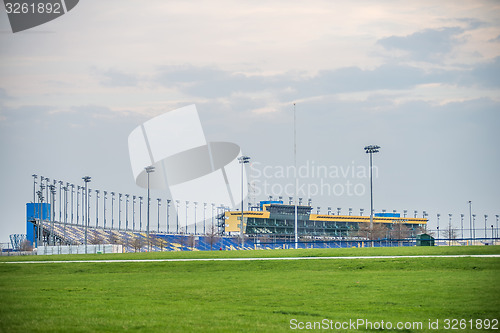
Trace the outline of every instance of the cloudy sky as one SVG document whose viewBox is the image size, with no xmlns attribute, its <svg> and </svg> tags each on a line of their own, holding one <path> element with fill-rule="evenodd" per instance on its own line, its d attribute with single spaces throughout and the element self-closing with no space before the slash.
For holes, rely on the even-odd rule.
<svg viewBox="0 0 500 333">
<path fill-rule="evenodd" d="M 488 225 L 495 224 L 495 214 L 500 214 L 500 93 L 500 4 L 496 1 L 305 1 L 174 1 L 84 0 L 64 16 L 33 29 L 13 34 L 4 9 L 0 14 L 0 106 L 1 199 L 0 242 L 6 242 L 10 233 L 25 233 L 25 203 L 33 200 L 33 173 L 79 185 L 84 174 L 92 176 L 92 188 L 141 195 L 145 191 L 135 185 L 128 156 L 127 137 L 136 126 L 155 116 L 186 105 L 196 104 L 208 140 L 236 142 L 254 162 L 248 171 L 253 183 L 251 200 L 265 199 L 269 195 L 290 195 L 285 191 L 294 178 L 282 171 L 293 164 L 293 106 L 296 102 L 297 126 L 297 163 L 304 168 L 299 178 L 305 193 L 322 212 L 340 207 L 345 214 L 348 208 L 369 210 L 369 180 L 365 172 L 369 161 L 362 147 L 373 143 L 382 146 L 380 153 L 374 156 L 377 173 L 374 181 L 375 209 L 428 211 L 432 229 L 436 226 L 436 213 L 453 214 L 453 224 L 460 226 L 459 213 L 468 214 L 468 199 L 484 227 L 484 214 L 489 214 Z M 156 192 L 152 195 L 165 198 L 167 193 Z M 313 173 L 326 168 L 328 173 Z"/>
</svg>

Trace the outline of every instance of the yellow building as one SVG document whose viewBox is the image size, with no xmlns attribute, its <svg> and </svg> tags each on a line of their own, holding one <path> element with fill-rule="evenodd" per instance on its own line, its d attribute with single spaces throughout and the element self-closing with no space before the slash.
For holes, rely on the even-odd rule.
<svg viewBox="0 0 500 333">
<path fill-rule="evenodd" d="M 363 237 L 363 231 L 369 228 L 370 216 L 355 216 L 311 214 L 312 206 L 298 206 L 298 236 L 343 238 L 350 237 Z M 261 211 L 243 211 L 243 229 L 245 234 L 250 236 L 271 235 L 281 238 L 288 238 L 294 235 L 295 219 L 295 206 L 275 203 L 263 204 Z M 416 218 L 400 217 L 396 214 L 385 214 L 397 216 L 374 216 L 373 223 L 378 231 L 378 238 L 406 238 L 415 235 L 425 229 L 428 220 L 423 218 Z M 225 234 L 240 234 L 241 211 L 227 211 L 225 215 Z"/>
</svg>

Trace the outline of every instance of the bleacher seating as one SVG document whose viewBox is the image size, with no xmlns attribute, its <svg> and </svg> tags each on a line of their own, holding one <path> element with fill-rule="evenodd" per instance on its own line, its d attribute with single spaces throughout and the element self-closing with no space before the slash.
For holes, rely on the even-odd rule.
<svg viewBox="0 0 500 333">
<path fill-rule="evenodd" d="M 210 236 L 204 235 L 150 233 L 151 245 L 151 251 L 191 251 L 230 250 L 253 250 L 258 249 L 265 250 L 294 248 L 296 244 L 289 242 L 255 242 L 251 239 L 246 239 L 242 247 L 239 237 L 218 236 L 210 246 Z M 148 252 L 147 235 L 144 231 L 136 231 L 98 228 L 94 227 L 87 227 L 87 244 L 122 244 L 124 252 Z M 85 230 L 84 226 L 71 224 L 55 223 L 44 224 L 44 233 L 49 235 L 48 239 L 49 245 L 66 244 L 76 245 L 85 243 Z M 330 248 L 379 246 L 410 246 L 415 245 L 415 241 L 390 241 L 384 240 L 375 242 L 371 244 L 361 240 L 332 240 L 328 241 L 311 241 L 298 243 L 299 248 Z"/>
</svg>

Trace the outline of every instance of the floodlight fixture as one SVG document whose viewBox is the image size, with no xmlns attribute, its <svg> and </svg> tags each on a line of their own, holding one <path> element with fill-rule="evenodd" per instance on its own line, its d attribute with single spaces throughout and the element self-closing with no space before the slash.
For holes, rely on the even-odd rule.
<svg viewBox="0 0 500 333">
<path fill-rule="evenodd" d="M 150 244 L 150 173 L 154 172 L 156 167 L 152 166 L 148 166 L 144 168 L 147 174 L 148 189 L 147 194 L 148 194 L 147 211 L 147 233 L 148 251 L 152 250 L 151 249 Z"/>
<path fill-rule="evenodd" d="M 241 214 L 240 229 L 241 245 L 243 249 L 244 243 L 244 188 L 244 164 L 245 164 L 249 163 L 251 158 L 248 156 L 241 156 L 238 158 L 240 165 L 241 163 Z M 270 201 L 272 201 L 272 196 L 269 196 Z"/>
<path fill-rule="evenodd" d="M 91 180 L 91 176 L 85 176 L 81 178 L 84 181 L 85 185 L 85 198 L 86 202 L 85 206 L 86 214 L 85 212 L 86 217 L 85 219 L 82 215 L 82 219 L 84 220 L 85 226 L 85 251 L 86 255 L 88 252 L 87 248 L 88 232 L 89 215 L 90 211 L 89 205 L 88 194 L 88 184 Z"/>
<path fill-rule="evenodd" d="M 379 152 L 380 146 L 376 145 L 370 145 L 364 147 L 365 152 L 370 155 L 370 231 L 374 230 L 373 229 L 373 210 L 374 212 L 373 205 L 373 177 L 372 170 L 373 172 L 372 161 L 372 155 Z"/>
</svg>

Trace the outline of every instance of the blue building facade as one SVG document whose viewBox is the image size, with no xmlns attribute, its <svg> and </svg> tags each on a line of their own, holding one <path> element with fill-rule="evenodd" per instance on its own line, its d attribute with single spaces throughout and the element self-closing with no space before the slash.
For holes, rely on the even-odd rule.
<svg viewBox="0 0 500 333">
<path fill-rule="evenodd" d="M 31 242 L 35 248 L 37 245 L 37 224 L 33 221 L 41 219 L 49 221 L 51 216 L 50 212 L 51 208 L 50 204 L 46 203 L 26 203 L 26 230 L 27 240 Z"/>
</svg>

